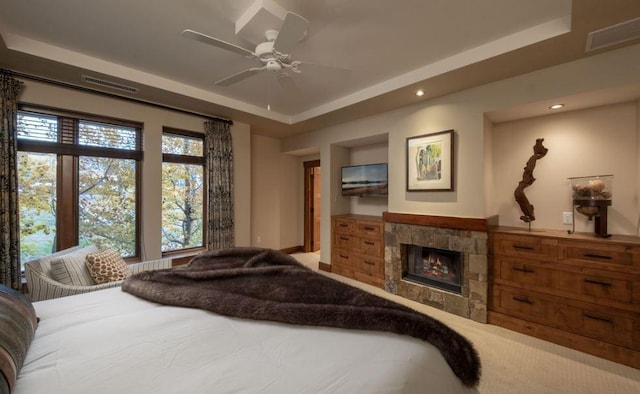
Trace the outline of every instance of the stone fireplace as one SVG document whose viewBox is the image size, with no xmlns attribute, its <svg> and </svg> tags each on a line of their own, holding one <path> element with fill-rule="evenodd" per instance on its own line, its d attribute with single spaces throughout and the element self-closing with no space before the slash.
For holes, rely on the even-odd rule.
<svg viewBox="0 0 640 394">
<path fill-rule="evenodd" d="M 488 257 L 488 229 L 494 220 L 391 213 L 385 212 L 383 216 L 385 224 L 385 291 L 476 321 L 486 323 L 487 315 L 488 285 L 487 277 Z"/>
</svg>

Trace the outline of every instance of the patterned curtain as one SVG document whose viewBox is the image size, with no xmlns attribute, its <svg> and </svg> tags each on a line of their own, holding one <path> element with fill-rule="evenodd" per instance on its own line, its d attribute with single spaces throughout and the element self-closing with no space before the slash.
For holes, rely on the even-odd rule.
<svg viewBox="0 0 640 394">
<path fill-rule="evenodd" d="M 205 155 L 208 189 L 207 247 L 209 249 L 218 249 L 235 246 L 234 233 L 233 175 L 233 159 L 232 140 L 229 122 L 214 120 L 205 121 Z"/>
<path fill-rule="evenodd" d="M 0 124 L 0 283 L 16 290 L 22 290 L 20 259 L 19 226 L 18 197 L 17 150 L 17 99 L 22 87 L 22 83 L 12 77 L 10 73 L 3 70 L 0 73 L 0 116 L 2 120 Z"/>
</svg>

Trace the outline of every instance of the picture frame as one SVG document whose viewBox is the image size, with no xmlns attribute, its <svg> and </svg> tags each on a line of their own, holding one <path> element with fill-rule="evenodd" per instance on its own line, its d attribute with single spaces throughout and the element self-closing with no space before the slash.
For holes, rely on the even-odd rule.
<svg viewBox="0 0 640 394">
<path fill-rule="evenodd" d="M 454 130 L 446 130 L 444 131 L 407 138 L 406 143 L 406 185 L 407 191 L 454 191 L 454 175 Z"/>
</svg>

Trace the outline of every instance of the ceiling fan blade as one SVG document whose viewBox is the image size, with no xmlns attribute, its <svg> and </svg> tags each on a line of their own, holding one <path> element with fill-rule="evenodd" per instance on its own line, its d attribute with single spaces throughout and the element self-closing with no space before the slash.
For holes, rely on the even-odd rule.
<svg viewBox="0 0 640 394">
<path fill-rule="evenodd" d="M 207 44 L 223 49 L 245 56 L 256 57 L 256 55 L 251 51 L 244 48 L 221 40 L 190 29 L 186 29 L 181 33 L 184 37 L 192 39 Z"/>
<path fill-rule="evenodd" d="M 277 75 L 277 80 L 279 84 L 287 93 L 292 94 L 298 96 L 300 95 L 300 90 L 298 86 L 291 76 L 287 73 L 284 72 Z"/>
<path fill-rule="evenodd" d="M 265 69 L 265 67 L 259 68 L 251 68 L 232 75 L 216 82 L 215 85 L 222 86 L 228 86 L 241 81 L 256 74 Z"/>
<path fill-rule="evenodd" d="M 289 54 L 296 44 L 305 37 L 307 28 L 309 23 L 306 19 L 299 15 L 289 11 L 286 15 L 277 37 L 274 43 L 274 49 L 283 54 Z"/>
<path fill-rule="evenodd" d="M 309 69 L 318 69 L 337 72 L 344 74 L 351 73 L 352 70 L 336 66 L 315 63 L 303 61 L 296 61 L 291 64 L 298 70 L 303 73 Z"/>
</svg>

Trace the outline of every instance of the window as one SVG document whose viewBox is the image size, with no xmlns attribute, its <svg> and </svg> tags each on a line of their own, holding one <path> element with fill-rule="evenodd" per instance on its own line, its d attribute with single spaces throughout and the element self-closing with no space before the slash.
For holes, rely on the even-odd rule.
<svg viewBox="0 0 640 394">
<path fill-rule="evenodd" d="M 205 215 L 205 208 L 204 159 L 203 155 L 204 135 L 193 132 L 173 129 L 164 127 L 163 131 L 162 144 L 163 159 L 162 176 L 162 252 L 168 252 L 202 247 L 204 243 L 203 219 Z"/>
<path fill-rule="evenodd" d="M 141 125 L 130 122 L 60 112 L 42 109 L 28 110 L 23 108 L 18 114 L 18 159 L 21 247 L 21 261 L 27 261 L 71 246 L 93 244 L 101 248 L 113 247 L 126 257 L 139 257 L 139 164 L 142 159 Z"/>
</svg>

